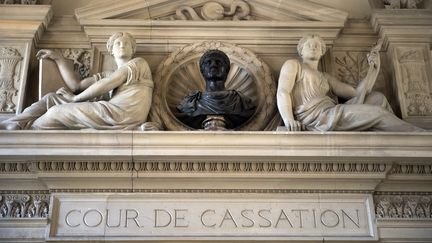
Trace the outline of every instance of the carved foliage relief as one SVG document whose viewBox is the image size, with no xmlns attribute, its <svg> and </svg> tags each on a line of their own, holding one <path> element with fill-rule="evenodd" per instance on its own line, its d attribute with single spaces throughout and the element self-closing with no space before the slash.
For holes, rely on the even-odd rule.
<svg viewBox="0 0 432 243">
<path fill-rule="evenodd" d="M 48 213 L 49 209 L 49 194 L 3 194 L 0 197 L 0 218 L 47 218 Z"/>
<path fill-rule="evenodd" d="M 376 218 L 397 218 L 420 219 L 432 219 L 432 195 L 376 195 L 374 198 L 376 214 Z"/>
<path fill-rule="evenodd" d="M 90 76 L 91 58 L 91 53 L 89 50 L 81 49 L 72 49 L 68 48 L 70 49 L 61 49 L 60 51 L 64 57 L 73 61 L 74 65 L 74 70 L 80 75 L 81 79 L 83 79 Z"/>
<path fill-rule="evenodd" d="M 33 5 L 37 4 L 38 0 L 0 0 L 0 4 L 20 4 L 29 5 Z"/>
<path fill-rule="evenodd" d="M 186 5 L 181 6 L 177 9 L 175 14 L 167 17 L 161 18 L 167 20 L 181 20 L 204 21 L 229 20 L 251 20 L 250 11 L 250 6 L 246 1 L 240 0 L 228 1 L 220 0 L 218 1 L 209 1 L 203 5 L 197 7 Z"/>
<path fill-rule="evenodd" d="M 423 1 L 424 0 L 383 0 L 384 5 L 386 9 L 417 9 Z"/>
<path fill-rule="evenodd" d="M 349 84 L 356 88 L 360 81 L 366 77 L 369 67 L 367 59 L 367 52 L 345 51 L 347 52 L 334 52 L 333 55 L 334 58 L 333 63 L 333 74 L 341 81 Z M 374 90 L 381 92 L 388 97 L 390 92 L 388 89 L 387 80 L 385 73 L 385 65 L 382 65 L 377 80 L 373 89 Z M 383 64 L 384 60 L 380 60 Z"/>
<path fill-rule="evenodd" d="M 398 83 L 400 91 L 399 90 L 400 96 L 402 94 L 406 104 L 403 104 L 402 110 L 405 110 L 405 115 L 410 116 L 427 116 L 432 115 L 432 101 L 430 84 L 427 73 L 427 65 L 423 50 L 419 48 L 415 49 L 398 49 L 397 56 L 398 65 L 401 79 Z"/>
<path fill-rule="evenodd" d="M 21 51 L 14 47 L 0 47 L 0 112 L 16 112 L 17 98 L 18 90 L 20 85 L 21 79 L 20 75 L 21 65 L 23 58 L 20 52 Z"/>
</svg>

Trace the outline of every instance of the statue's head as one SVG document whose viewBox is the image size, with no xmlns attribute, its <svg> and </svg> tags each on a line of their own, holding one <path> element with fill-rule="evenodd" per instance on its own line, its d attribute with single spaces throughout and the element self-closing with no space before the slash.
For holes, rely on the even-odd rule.
<svg viewBox="0 0 432 243">
<path fill-rule="evenodd" d="M 210 50 L 205 52 L 201 58 L 199 63 L 200 65 L 200 70 L 205 80 L 221 81 L 225 82 L 227 77 L 230 70 L 230 61 L 227 55 L 223 52 L 219 50 Z"/>
<path fill-rule="evenodd" d="M 297 50 L 299 55 L 304 59 L 318 60 L 325 54 L 326 50 L 326 45 L 324 41 L 320 36 L 316 35 L 307 35 L 300 40 L 297 46 Z"/>
<path fill-rule="evenodd" d="M 115 57 L 118 55 L 118 56 L 127 55 L 133 56 L 134 53 L 135 55 L 136 49 L 136 42 L 134 38 L 130 33 L 124 32 L 117 32 L 111 36 L 107 42 L 107 51 Z"/>
</svg>

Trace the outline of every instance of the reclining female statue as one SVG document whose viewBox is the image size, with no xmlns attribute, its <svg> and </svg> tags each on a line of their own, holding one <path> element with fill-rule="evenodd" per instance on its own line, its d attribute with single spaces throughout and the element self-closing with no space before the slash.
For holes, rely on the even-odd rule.
<svg viewBox="0 0 432 243">
<path fill-rule="evenodd" d="M 340 81 L 329 75 L 318 70 L 318 62 L 327 49 L 324 42 L 317 34 L 303 37 L 298 44 L 297 49 L 303 61 L 293 60 L 286 61 L 282 67 L 278 83 L 277 100 L 277 105 L 287 131 L 313 130 L 318 131 L 362 131 L 366 130 L 383 131 L 400 131 L 415 132 L 424 130 L 401 120 L 394 115 L 385 97 L 380 93 L 370 91 L 376 79 L 380 67 L 379 54 L 380 43 L 369 55 L 368 60 L 370 67 L 366 78 L 362 80 L 356 89 L 349 85 Z M 332 98 L 330 94 L 332 94 L 349 101 L 343 104 L 338 104 L 336 100 Z"/>
<path fill-rule="evenodd" d="M 61 88 L 55 93 L 49 93 L 18 115 L 0 123 L 0 129 L 16 130 L 21 129 L 83 129 L 87 128 L 100 129 L 133 129 L 145 122 L 149 111 L 152 99 L 153 83 L 150 69 L 146 61 L 141 58 L 132 58 L 136 49 L 136 43 L 133 37 L 128 33 L 119 32 L 111 36 L 107 43 L 107 49 L 112 54 L 117 65 L 117 70 L 111 73 L 103 72 L 82 80 L 78 79 L 72 68 L 60 54 L 51 50 L 40 50 L 37 54 L 37 59 L 46 58 L 55 61 L 67 88 Z"/>
</svg>

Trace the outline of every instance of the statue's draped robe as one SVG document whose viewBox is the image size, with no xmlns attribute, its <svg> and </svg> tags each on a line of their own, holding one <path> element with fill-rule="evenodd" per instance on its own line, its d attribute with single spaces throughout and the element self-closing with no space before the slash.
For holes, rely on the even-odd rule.
<svg viewBox="0 0 432 243">
<path fill-rule="evenodd" d="M 202 122 L 206 117 L 208 115 L 222 115 L 228 121 L 228 128 L 233 128 L 237 125 L 240 125 L 249 119 L 255 111 L 255 107 L 252 102 L 252 100 L 236 90 L 225 90 L 227 91 L 206 92 L 194 91 L 187 95 L 177 107 L 177 110 L 189 117 L 190 117 L 188 123 L 194 124 L 194 127 L 200 127 Z"/>
<path fill-rule="evenodd" d="M 153 83 L 150 69 L 146 61 L 141 58 L 134 58 L 125 64 L 128 70 L 127 78 L 124 83 L 106 95 L 88 102 L 69 103 L 63 96 L 52 93 L 46 95 L 42 99 L 26 109 L 23 113 L 5 122 L 16 122 L 23 129 L 83 129 L 87 128 L 100 129 L 133 129 L 146 121 L 149 111 L 152 99 Z M 100 73 L 94 76 L 98 80 L 104 78 L 110 74 L 106 73 Z"/>
<path fill-rule="evenodd" d="M 291 96 L 295 118 L 306 126 L 307 130 L 326 131 L 361 131 L 368 130 L 391 131 L 419 131 L 422 130 L 397 118 L 393 113 L 385 97 L 380 93 L 374 92 L 366 97 L 364 104 L 351 104 L 351 100 L 343 104 L 338 104 L 336 100 L 331 97 L 330 85 L 328 81 L 331 77 L 327 74 L 309 68 L 295 59 L 291 61 L 295 64 L 297 74 Z"/>
</svg>

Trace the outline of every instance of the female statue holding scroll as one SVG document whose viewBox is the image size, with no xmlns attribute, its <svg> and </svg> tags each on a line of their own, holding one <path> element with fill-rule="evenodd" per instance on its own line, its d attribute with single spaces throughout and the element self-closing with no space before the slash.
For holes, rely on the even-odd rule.
<svg viewBox="0 0 432 243">
<path fill-rule="evenodd" d="M 303 61 L 293 60 L 286 61 L 282 67 L 278 83 L 277 100 L 278 108 L 283 120 L 286 130 L 291 131 L 309 130 L 320 131 L 362 131 L 366 130 L 383 131 L 406 131 L 410 132 L 423 130 L 399 119 L 393 113 L 385 97 L 381 93 L 371 92 L 373 86 L 378 74 L 380 66 L 379 53 L 380 44 L 373 48 L 367 59 L 370 66 L 369 71 L 365 79 L 361 81 L 357 89 L 329 75 L 318 70 L 318 62 L 327 49 L 324 42 L 317 34 L 303 37 L 298 44 L 297 49 Z M 338 104 L 331 94 L 349 100 L 343 104 Z"/>
</svg>

